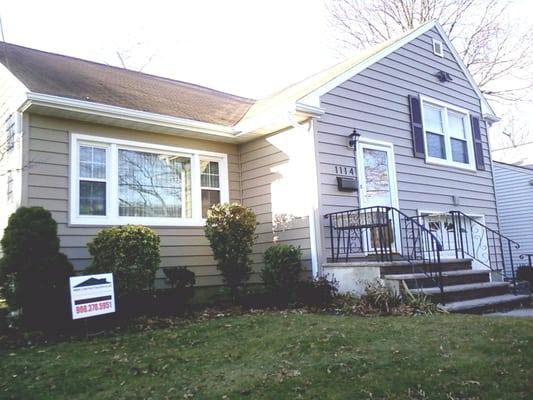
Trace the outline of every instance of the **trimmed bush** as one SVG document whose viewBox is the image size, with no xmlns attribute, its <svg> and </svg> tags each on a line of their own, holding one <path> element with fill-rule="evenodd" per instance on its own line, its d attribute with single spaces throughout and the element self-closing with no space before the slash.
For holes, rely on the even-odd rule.
<svg viewBox="0 0 533 400">
<path fill-rule="evenodd" d="M 296 295 L 296 292 L 302 270 L 301 261 L 301 248 L 290 245 L 281 244 L 272 246 L 267 249 L 263 256 L 265 265 L 261 273 L 261 277 L 267 290 L 278 296 L 280 301 L 285 303 L 290 300 L 291 295 Z"/>
<path fill-rule="evenodd" d="M 327 275 L 325 276 L 318 276 L 311 281 L 304 281 L 299 284 L 298 291 L 298 298 L 301 303 L 306 306 L 316 308 L 325 308 L 331 305 L 338 292 L 338 282 L 333 276 L 330 281 Z"/>
<path fill-rule="evenodd" d="M 160 315 L 174 315 L 185 311 L 189 302 L 194 295 L 195 276 L 194 272 L 190 271 L 185 267 L 166 267 L 162 269 L 167 281 L 167 283 L 172 287 L 169 289 L 158 289 L 156 292 L 156 312 Z"/>
<path fill-rule="evenodd" d="M 115 288 L 119 296 L 133 295 L 145 290 L 153 288 L 156 272 L 160 263 L 160 238 L 153 230 L 147 227 L 135 225 L 127 225 L 101 230 L 88 246 L 89 252 L 93 258 L 91 264 L 87 270 L 88 273 L 113 273 Z"/>
<path fill-rule="evenodd" d="M 239 204 L 226 204 L 213 205 L 209 210 L 205 228 L 205 234 L 210 243 L 214 257 L 217 262 L 217 268 L 221 273 L 225 284 L 229 287 L 232 297 L 236 300 L 239 298 L 241 290 L 245 282 L 249 279 L 251 272 L 251 265 L 250 255 L 252 251 L 252 247 L 256 238 L 255 231 L 257 224 L 255 214 L 248 208 Z"/>
<path fill-rule="evenodd" d="M 14 213 L 10 217 L 1 242 L 3 256 L 0 260 L 0 287 L 10 309 L 22 311 L 21 321 L 25 328 L 49 331 L 57 331 L 69 318 L 70 304 L 68 294 L 68 277 L 73 274 L 73 267 L 65 255 L 59 252 L 60 243 L 57 233 L 57 224 L 48 211 L 41 207 L 21 207 Z"/>
</svg>

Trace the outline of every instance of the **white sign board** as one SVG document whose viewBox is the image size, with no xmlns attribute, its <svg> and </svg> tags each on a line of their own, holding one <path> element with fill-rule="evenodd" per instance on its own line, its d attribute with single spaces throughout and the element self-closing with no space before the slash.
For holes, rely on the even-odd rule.
<svg viewBox="0 0 533 400">
<path fill-rule="evenodd" d="M 110 272 L 105 274 L 90 275 L 82 276 L 70 277 L 70 287 L 72 314 L 72 319 L 78 319 L 96 316 L 115 312 L 115 299 L 113 281 L 113 276 Z"/>
</svg>

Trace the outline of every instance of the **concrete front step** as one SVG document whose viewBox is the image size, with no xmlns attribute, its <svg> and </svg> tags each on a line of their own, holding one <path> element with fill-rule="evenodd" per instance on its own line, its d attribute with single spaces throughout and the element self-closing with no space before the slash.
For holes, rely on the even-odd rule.
<svg viewBox="0 0 533 400">
<path fill-rule="evenodd" d="M 504 295 L 509 293 L 509 282 L 481 282 L 483 283 L 462 284 L 443 287 L 444 293 L 444 302 L 447 303 L 466 300 L 475 299 L 492 296 Z M 438 301 L 442 302 L 443 300 L 440 288 L 436 287 L 429 288 L 413 289 L 412 292 L 435 297 Z"/>
<path fill-rule="evenodd" d="M 529 301 L 530 297 L 529 295 L 516 295 L 508 293 L 508 294 L 500 295 L 460 301 L 451 302 L 440 306 L 449 312 L 458 313 L 480 313 L 489 310 L 500 310 L 511 309 Z"/>
<path fill-rule="evenodd" d="M 381 275 L 383 277 L 387 275 L 411 273 L 419 273 L 438 270 L 440 268 L 441 271 L 451 271 L 472 269 L 472 259 L 442 259 L 438 267 L 434 264 L 426 264 L 419 262 L 405 262 L 401 265 L 399 262 L 386 264 L 380 267 Z"/>
<path fill-rule="evenodd" d="M 468 269 L 466 270 L 446 271 L 442 272 L 442 282 L 444 286 L 460 285 L 486 282 L 490 281 L 490 270 L 472 270 Z M 434 274 L 433 278 L 424 273 L 410 273 L 408 274 L 397 274 L 385 275 L 384 279 L 395 281 L 404 281 L 409 289 L 437 287 L 438 274 Z"/>
</svg>

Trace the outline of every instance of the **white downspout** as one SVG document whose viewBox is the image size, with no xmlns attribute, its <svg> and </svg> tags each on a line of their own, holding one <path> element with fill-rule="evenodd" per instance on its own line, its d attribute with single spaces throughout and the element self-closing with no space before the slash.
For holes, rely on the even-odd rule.
<svg viewBox="0 0 533 400">
<path fill-rule="evenodd" d="M 296 121 L 294 117 L 295 111 L 290 111 L 288 114 L 288 118 L 291 125 L 296 129 L 300 130 L 305 133 L 307 138 L 309 138 L 311 145 L 309 150 L 311 151 L 312 155 L 309 170 L 312 176 L 312 182 L 311 189 L 312 199 L 309 214 L 310 249 L 311 253 L 312 271 L 313 277 L 316 277 L 320 273 L 319 258 L 318 252 L 320 247 L 318 239 L 320 230 L 317 225 L 318 219 L 318 173 L 316 163 L 316 157 L 313 125 L 312 120 L 314 119 L 310 117 L 309 130 Z"/>
</svg>

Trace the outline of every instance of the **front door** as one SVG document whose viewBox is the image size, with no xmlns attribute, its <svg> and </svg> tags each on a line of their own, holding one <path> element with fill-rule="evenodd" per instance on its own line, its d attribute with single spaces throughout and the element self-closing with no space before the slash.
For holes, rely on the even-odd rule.
<svg viewBox="0 0 533 400">
<path fill-rule="evenodd" d="M 393 150 L 392 144 L 385 144 L 367 143 L 363 142 L 359 144 L 357 151 L 357 158 L 359 186 L 359 199 L 360 207 L 386 206 L 391 207 L 398 207 L 398 203 Z"/>
<path fill-rule="evenodd" d="M 357 153 L 357 167 L 359 183 L 359 207 L 364 208 L 381 206 L 398 208 L 398 202 L 395 171 L 394 164 L 394 157 L 392 144 L 384 143 L 366 142 L 362 142 L 358 144 Z M 383 233 L 380 238 L 377 230 L 371 229 L 367 231 L 369 247 L 367 251 L 375 250 L 379 241 L 383 244 Z M 385 233 L 386 247 L 394 249 L 394 238 L 398 233 L 390 231 Z M 392 223 L 391 226 L 399 227 L 398 223 Z"/>
</svg>

